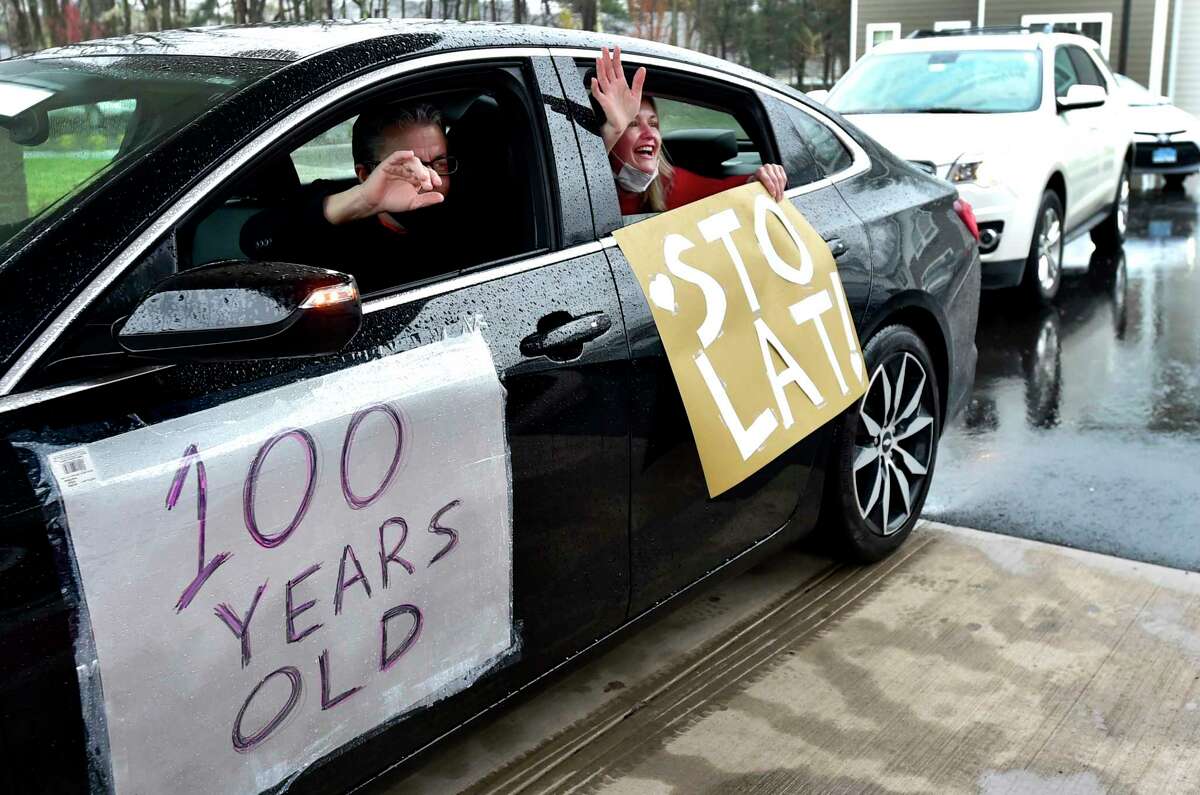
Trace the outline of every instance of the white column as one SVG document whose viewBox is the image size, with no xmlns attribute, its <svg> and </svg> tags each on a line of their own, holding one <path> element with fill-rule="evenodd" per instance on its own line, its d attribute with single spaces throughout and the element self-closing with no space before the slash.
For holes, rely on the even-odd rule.
<svg viewBox="0 0 1200 795">
<path fill-rule="evenodd" d="M 1168 85 L 1166 95 L 1175 103 L 1177 69 L 1181 37 L 1182 12 L 1183 0 L 1176 0 L 1174 6 L 1170 66 L 1168 78 Z"/>
<path fill-rule="evenodd" d="M 985 24 L 986 0 L 978 0 L 977 23 L 976 23 L 978 27 L 983 27 Z"/>
<path fill-rule="evenodd" d="M 1170 0 L 1156 0 L 1153 21 L 1152 40 L 1149 75 L 1147 87 L 1151 93 L 1162 94 L 1167 22 Z"/>
<path fill-rule="evenodd" d="M 856 61 L 857 55 L 857 38 L 858 16 L 858 0 L 851 0 L 850 15 L 850 36 L 849 59 L 848 67 Z"/>
</svg>

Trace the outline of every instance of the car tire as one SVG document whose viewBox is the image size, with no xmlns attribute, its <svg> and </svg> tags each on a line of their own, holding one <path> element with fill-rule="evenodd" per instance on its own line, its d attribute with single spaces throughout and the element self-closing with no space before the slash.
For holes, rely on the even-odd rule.
<svg viewBox="0 0 1200 795">
<path fill-rule="evenodd" d="M 1048 190 L 1042 196 L 1021 282 L 1021 287 L 1034 303 L 1048 303 L 1056 297 L 1062 280 L 1062 263 L 1065 240 L 1064 229 L 1064 212 L 1061 200 L 1055 192 Z"/>
<path fill-rule="evenodd" d="M 891 324 L 874 335 L 863 348 L 869 379 L 866 394 L 834 421 L 831 455 L 829 459 L 821 519 L 823 533 L 836 555 L 862 563 L 884 559 L 902 545 L 920 516 L 933 473 L 941 427 L 940 396 L 937 375 L 925 343 L 909 326 Z"/>
<path fill-rule="evenodd" d="M 1123 168 L 1115 197 L 1108 216 L 1099 224 L 1091 230 L 1091 236 L 1094 243 L 1099 247 L 1106 247 L 1110 249 L 1116 249 L 1123 244 L 1127 230 L 1130 204 L 1131 187 L 1129 166 L 1126 162 Z"/>
<path fill-rule="evenodd" d="M 1189 175 L 1185 174 L 1170 174 L 1164 176 L 1164 191 L 1171 192 L 1180 192 L 1184 190 L 1184 185 L 1185 181 Z"/>
</svg>

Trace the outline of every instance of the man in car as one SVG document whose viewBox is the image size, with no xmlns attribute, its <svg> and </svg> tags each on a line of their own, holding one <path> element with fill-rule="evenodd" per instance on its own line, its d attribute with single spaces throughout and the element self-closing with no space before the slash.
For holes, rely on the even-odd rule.
<svg viewBox="0 0 1200 795">
<path fill-rule="evenodd" d="M 457 161 L 450 155 L 441 115 L 432 105 L 420 104 L 409 106 L 390 106 L 360 115 L 352 129 L 352 149 L 358 183 L 339 192 L 329 181 L 317 181 L 280 207 L 265 210 L 250 218 L 241 230 L 240 247 L 251 258 L 324 266 L 353 273 L 363 294 L 442 273 L 466 263 L 457 261 L 468 257 L 462 246 L 447 246 L 449 214 L 446 202 Z"/>
</svg>

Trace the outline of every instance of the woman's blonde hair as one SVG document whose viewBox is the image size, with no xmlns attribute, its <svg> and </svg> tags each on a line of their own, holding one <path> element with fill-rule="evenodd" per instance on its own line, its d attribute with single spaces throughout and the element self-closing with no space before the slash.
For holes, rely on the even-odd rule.
<svg viewBox="0 0 1200 795">
<path fill-rule="evenodd" d="M 665 149 L 660 145 L 658 155 L 658 171 L 657 175 L 643 195 L 639 204 L 639 209 L 644 212 L 664 212 L 667 208 L 667 199 L 674 176 L 674 171 L 673 167 L 665 156 Z M 654 108 L 656 116 L 658 114 L 656 102 L 653 97 L 646 96 L 645 100 Z"/>
</svg>

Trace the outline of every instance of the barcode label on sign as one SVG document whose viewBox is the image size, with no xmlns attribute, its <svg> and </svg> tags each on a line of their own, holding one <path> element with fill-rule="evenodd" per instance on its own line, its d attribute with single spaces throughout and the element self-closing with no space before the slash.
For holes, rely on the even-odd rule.
<svg viewBox="0 0 1200 795">
<path fill-rule="evenodd" d="M 96 479 L 96 475 L 92 460 L 86 447 L 78 447 L 48 455 L 49 463 L 61 489 L 68 490 Z"/>
</svg>

